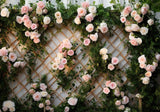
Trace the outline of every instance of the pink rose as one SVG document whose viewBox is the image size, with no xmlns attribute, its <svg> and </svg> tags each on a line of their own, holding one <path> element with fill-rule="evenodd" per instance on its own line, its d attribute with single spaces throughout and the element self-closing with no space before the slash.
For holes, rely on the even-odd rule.
<svg viewBox="0 0 160 112">
<path fill-rule="evenodd" d="M 122 90 L 120 94 L 121 94 L 121 97 L 124 97 L 124 92 Z"/>
<path fill-rule="evenodd" d="M 23 23 L 24 22 L 30 20 L 28 15 L 24 15 L 22 18 Z"/>
<path fill-rule="evenodd" d="M 127 20 L 126 21 L 125 23 L 126 26 L 131 25 L 131 22 Z M 131 28 L 130 28 L 131 29 Z M 131 31 L 131 30 L 130 30 Z"/>
<path fill-rule="evenodd" d="M 88 73 L 87 75 L 83 75 L 82 78 L 85 82 L 88 82 L 91 78 L 91 77 Z"/>
<path fill-rule="evenodd" d="M 131 16 L 134 17 L 137 13 L 138 12 L 134 10 L 131 12 Z"/>
<path fill-rule="evenodd" d="M 105 86 L 108 87 L 109 87 L 109 85 L 111 82 L 111 80 L 107 80 L 109 81 L 106 81 Z"/>
<path fill-rule="evenodd" d="M 70 50 L 66 53 L 70 56 L 73 56 L 74 55 L 74 51 L 73 50 Z"/>
<path fill-rule="evenodd" d="M 125 29 L 126 32 L 132 32 L 131 26 L 126 26 Z"/>
<path fill-rule="evenodd" d="M 20 24 L 22 24 L 23 20 L 22 22 L 22 17 L 18 16 L 16 18 L 16 22 Z"/>
<path fill-rule="evenodd" d="M 130 12 L 128 10 L 124 10 L 121 12 L 121 16 L 126 17 L 128 16 Z"/>
<path fill-rule="evenodd" d="M 40 39 L 38 38 L 42 35 L 38 33 L 39 32 L 34 31 L 30 33 L 30 38 L 32 39 Z M 39 41 L 40 41 L 41 40 L 39 40 Z"/>
<path fill-rule="evenodd" d="M 98 37 L 98 34 L 96 33 L 94 34 L 90 34 L 90 39 L 93 41 L 97 41 Z"/>
<path fill-rule="evenodd" d="M 43 102 L 42 104 L 41 102 L 39 105 L 39 108 L 43 108 L 44 106 Z"/>
<path fill-rule="evenodd" d="M 145 7 L 141 7 L 141 12 L 144 16 L 148 11 L 149 10 Z"/>
<path fill-rule="evenodd" d="M 34 83 L 30 86 L 35 89 L 37 88 L 37 83 Z"/>
<path fill-rule="evenodd" d="M 65 48 L 70 49 L 71 49 L 72 45 L 68 39 L 63 40 L 63 43 L 62 43 Z"/>
<path fill-rule="evenodd" d="M 33 41 L 33 42 L 37 44 L 38 43 L 40 42 L 40 39 L 36 37 L 35 37 Z"/>
<path fill-rule="evenodd" d="M 90 44 L 90 39 L 85 39 L 83 43 L 86 47 L 87 46 Z"/>
<path fill-rule="evenodd" d="M 58 68 L 60 69 L 58 70 L 63 70 L 64 69 L 64 65 L 62 64 L 60 64 Z"/>
<path fill-rule="evenodd" d="M 115 103 L 116 107 L 117 106 L 121 105 L 121 101 L 119 100 L 118 99 Z"/>
<path fill-rule="evenodd" d="M 84 8 L 88 8 L 89 6 L 89 2 L 83 1 L 85 2 L 82 2 L 81 6 Z"/>
<path fill-rule="evenodd" d="M 18 68 L 20 65 L 20 61 L 16 62 L 12 65 L 16 68 Z"/>
<path fill-rule="evenodd" d="M 29 7 L 27 6 L 22 6 L 21 10 L 21 14 L 23 14 L 28 13 L 29 9 Z"/>
<path fill-rule="evenodd" d="M 146 59 L 145 55 L 141 55 L 138 59 L 138 62 L 144 64 L 146 63 Z"/>
<path fill-rule="evenodd" d="M 120 92 L 119 88 L 116 88 L 114 92 L 114 95 L 118 97 L 120 96 Z"/>
<path fill-rule="evenodd" d="M 126 10 L 130 13 L 132 11 L 132 7 L 131 6 L 127 6 L 123 9 Z"/>
<path fill-rule="evenodd" d="M 95 29 L 94 28 L 93 24 L 88 24 L 86 28 L 86 31 L 91 32 Z"/>
<path fill-rule="evenodd" d="M 51 107 L 50 106 L 46 106 L 46 110 L 50 110 Z"/>
<path fill-rule="evenodd" d="M 136 22 L 140 23 L 144 20 L 143 19 L 142 17 L 139 21 Z"/>
<path fill-rule="evenodd" d="M 80 17 L 85 16 L 87 12 L 85 8 L 78 8 L 77 10 L 79 18 Z"/>
<path fill-rule="evenodd" d="M 147 77 L 151 77 L 152 75 L 153 74 L 149 71 L 145 73 L 146 78 Z"/>
<path fill-rule="evenodd" d="M 111 64 L 108 64 L 108 69 L 111 71 L 115 69 L 113 68 L 115 68 L 113 64 L 109 63 Z"/>
<path fill-rule="evenodd" d="M 26 20 L 24 23 L 25 27 L 27 27 L 29 29 L 31 27 L 32 23 L 32 21 L 30 20 Z"/>
<path fill-rule="evenodd" d="M 43 1 L 39 1 L 37 4 L 38 7 L 42 9 L 45 7 L 45 3 Z"/>
<path fill-rule="evenodd" d="M 111 61 L 113 65 L 117 65 L 119 63 L 119 59 L 117 57 L 113 57 Z"/>
<path fill-rule="evenodd" d="M 134 31 L 139 31 L 140 29 L 140 27 L 136 24 L 131 24 L 131 30 Z"/>
<path fill-rule="evenodd" d="M 0 49 L 0 56 L 4 56 L 8 55 L 8 49 L 7 51 L 6 47 L 4 47 Z"/>
<path fill-rule="evenodd" d="M 33 97 L 34 101 L 40 101 L 41 99 L 41 93 L 39 92 L 37 92 L 33 94 Z"/>
<path fill-rule="evenodd" d="M 37 24 L 33 23 L 31 26 L 31 29 L 34 30 L 37 28 Z"/>
<path fill-rule="evenodd" d="M 121 105 L 117 108 L 120 110 L 124 110 L 125 106 L 123 105 Z"/>
<path fill-rule="evenodd" d="M 17 55 L 14 53 L 10 53 L 9 56 L 9 60 L 13 62 L 15 62 L 16 58 L 17 60 Z"/>
<path fill-rule="evenodd" d="M 106 23 L 102 22 L 101 24 L 100 22 L 100 27 L 99 28 L 102 33 L 107 33 L 108 31 L 108 27 Z"/>
<path fill-rule="evenodd" d="M 126 17 L 121 17 L 120 19 L 122 23 L 125 23 L 126 21 Z"/>
<path fill-rule="evenodd" d="M 67 105 L 64 110 L 64 112 L 69 112 L 69 107 Z"/>
<path fill-rule="evenodd" d="M 146 68 L 146 64 L 144 63 L 140 63 L 140 68 L 142 69 Z"/>
<path fill-rule="evenodd" d="M 75 98 L 72 97 L 68 99 L 68 104 L 72 106 L 75 106 L 77 104 L 78 100 L 79 99 Z"/>
<path fill-rule="evenodd" d="M 106 94 L 109 94 L 110 93 L 110 89 L 108 87 L 104 87 L 106 88 L 103 88 L 103 92 Z"/>
<path fill-rule="evenodd" d="M 129 42 L 132 44 L 130 45 L 137 46 L 138 46 L 138 43 L 136 38 L 131 39 Z"/>
<path fill-rule="evenodd" d="M 149 64 L 149 65 L 146 66 L 146 71 L 154 72 L 156 68 L 155 66 Z"/>
<path fill-rule="evenodd" d="M 45 101 L 46 105 L 50 105 L 51 104 L 50 100 L 47 100 Z"/>
<path fill-rule="evenodd" d="M 122 104 L 126 104 L 129 103 L 129 98 L 126 96 L 125 95 L 122 99 Z"/>
<path fill-rule="evenodd" d="M 93 21 L 94 17 L 92 13 L 89 14 L 85 16 L 86 21 L 91 22 Z"/>
<path fill-rule="evenodd" d="M 34 94 L 35 92 L 35 90 L 34 89 L 30 89 L 29 92 L 30 94 Z"/>
<path fill-rule="evenodd" d="M 32 34 L 28 31 L 26 31 L 25 34 L 26 37 L 28 37 Z"/>
<path fill-rule="evenodd" d="M 62 58 L 61 61 L 61 62 L 63 65 L 67 64 L 67 59 L 66 58 Z"/>
<path fill-rule="evenodd" d="M 160 54 L 156 54 L 156 58 L 159 62 L 160 60 Z"/>
<path fill-rule="evenodd" d="M 111 89 L 115 89 L 117 86 L 118 85 L 114 82 L 111 82 L 109 85 L 109 86 Z"/>
<path fill-rule="evenodd" d="M 43 91 L 45 91 L 47 88 L 46 84 L 42 83 L 40 85 L 40 89 Z"/>
<path fill-rule="evenodd" d="M 136 21 L 140 21 L 141 19 L 140 15 L 138 14 L 137 13 L 134 17 L 135 22 Z"/>
</svg>

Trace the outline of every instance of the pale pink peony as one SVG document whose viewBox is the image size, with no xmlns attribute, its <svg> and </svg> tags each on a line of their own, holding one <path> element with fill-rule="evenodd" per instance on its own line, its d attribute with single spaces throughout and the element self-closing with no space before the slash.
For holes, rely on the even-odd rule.
<svg viewBox="0 0 160 112">
<path fill-rule="evenodd" d="M 86 47 L 87 46 L 90 44 L 90 39 L 85 39 L 83 43 Z"/>
<path fill-rule="evenodd" d="M 25 27 L 29 28 L 27 29 L 31 28 L 32 22 L 31 20 L 26 20 L 24 23 Z"/>
<path fill-rule="evenodd" d="M 139 20 L 140 22 L 141 18 L 139 14 L 137 14 L 134 16 L 134 20 L 138 22 Z"/>
<path fill-rule="evenodd" d="M 38 7 L 42 9 L 45 7 L 45 3 L 43 1 L 39 1 L 37 4 Z"/>
<path fill-rule="evenodd" d="M 43 108 L 44 106 L 43 102 L 42 104 L 41 102 L 39 105 L 39 108 Z"/>
<path fill-rule="evenodd" d="M 94 34 L 90 34 L 90 39 L 93 41 L 97 41 L 98 37 L 98 34 L 96 33 Z"/>
<path fill-rule="evenodd" d="M 126 96 L 125 95 L 122 99 L 122 104 L 126 104 L 129 103 L 129 98 Z"/>
<path fill-rule="evenodd" d="M 23 20 L 22 22 L 22 17 L 18 16 L 16 16 L 16 22 L 20 24 L 22 24 Z"/>
<path fill-rule="evenodd" d="M 136 24 L 131 24 L 131 30 L 134 31 L 139 31 L 140 29 L 140 27 Z"/>
<path fill-rule="evenodd" d="M 88 73 L 87 75 L 83 75 L 82 78 L 85 82 L 88 82 L 91 78 L 91 77 Z"/>
<path fill-rule="evenodd" d="M 104 87 L 106 88 L 103 88 L 103 92 L 106 94 L 109 94 L 110 93 L 110 89 L 108 87 Z"/>
<path fill-rule="evenodd" d="M 28 37 L 32 34 L 28 31 L 26 31 L 25 34 L 26 37 Z"/>
<path fill-rule="evenodd" d="M 63 65 L 67 64 L 67 59 L 66 58 L 62 58 L 61 61 L 61 62 Z"/>
<path fill-rule="evenodd" d="M 23 23 L 24 22 L 30 20 L 28 15 L 24 15 L 22 18 Z"/>
<path fill-rule="evenodd" d="M 61 64 L 58 66 L 59 70 L 63 70 L 64 68 L 64 66 L 65 65 Z"/>
<path fill-rule="evenodd" d="M 88 8 L 89 6 L 89 2 L 83 1 L 85 2 L 82 2 L 81 6 L 84 8 Z"/>
<path fill-rule="evenodd" d="M 131 26 L 126 26 L 125 29 L 126 32 L 132 32 Z"/>
<path fill-rule="evenodd" d="M 126 17 L 121 17 L 120 19 L 122 23 L 125 23 L 126 21 Z"/>
<path fill-rule="evenodd" d="M 37 29 L 37 24 L 33 23 L 31 26 L 32 31 L 33 30 Z"/>
<path fill-rule="evenodd" d="M 151 77 L 152 75 L 153 74 L 149 71 L 145 73 L 146 78 L 147 77 Z"/>
<path fill-rule="evenodd" d="M 30 89 L 29 92 L 30 94 L 34 94 L 35 92 L 35 90 L 34 89 Z"/>
<path fill-rule="evenodd" d="M 87 12 L 85 8 L 80 7 L 80 8 L 77 9 L 78 15 L 80 17 L 85 16 Z"/>
<path fill-rule="evenodd" d="M 136 14 L 137 16 L 137 11 L 133 10 L 131 13 L 131 15 L 133 18 Z"/>
<path fill-rule="evenodd" d="M 67 105 L 64 110 L 64 112 L 69 112 L 69 108 L 70 109 Z"/>
<path fill-rule="evenodd" d="M 14 53 L 10 53 L 9 56 L 9 60 L 13 62 L 15 62 L 17 58 L 17 55 Z"/>
<path fill-rule="evenodd" d="M 51 104 L 50 100 L 47 100 L 45 101 L 46 105 L 50 105 Z"/>
<path fill-rule="evenodd" d="M 137 46 L 138 46 L 138 43 L 136 38 L 133 38 L 132 40 L 131 38 L 129 42 L 132 44 L 130 45 Z"/>
<path fill-rule="evenodd" d="M 0 49 L 0 56 L 4 56 L 8 55 L 8 49 L 7 51 L 6 47 L 4 47 Z"/>
<path fill-rule="evenodd" d="M 39 92 L 37 92 L 33 94 L 33 97 L 34 101 L 40 101 L 41 99 L 41 93 Z"/>
<path fill-rule="evenodd" d="M 86 31 L 91 32 L 95 29 L 94 28 L 93 24 L 88 24 L 86 27 Z"/>
<path fill-rule="evenodd" d="M 108 69 L 111 71 L 115 69 L 114 65 L 110 63 L 109 65 L 108 63 Z"/>
<path fill-rule="evenodd" d="M 21 10 L 21 14 L 23 14 L 28 13 L 29 9 L 29 7 L 27 6 L 22 6 Z"/>
<path fill-rule="evenodd" d="M 148 11 L 149 10 L 145 7 L 141 7 L 141 12 L 144 16 Z"/>
<path fill-rule="evenodd" d="M 141 63 L 144 64 L 146 63 L 146 59 L 145 55 L 141 55 L 138 59 L 138 61 L 141 65 Z"/>
<path fill-rule="evenodd" d="M 85 16 L 86 21 L 91 22 L 93 21 L 94 17 L 92 13 L 89 14 Z"/>
<path fill-rule="evenodd" d="M 40 89 L 43 91 L 45 91 L 47 88 L 46 84 L 42 83 L 40 85 Z"/>
<path fill-rule="evenodd" d="M 105 86 L 108 87 L 109 87 L 109 85 L 111 82 L 111 80 L 107 80 L 109 81 L 106 81 Z"/>
<path fill-rule="evenodd" d="M 72 97 L 68 99 L 68 104 L 72 106 L 75 106 L 77 104 L 78 100 L 79 99 L 75 98 Z"/>
<path fill-rule="evenodd" d="M 66 53 L 70 56 L 73 56 L 74 55 L 74 51 L 73 50 L 70 50 Z"/>
<path fill-rule="evenodd" d="M 117 106 L 121 105 L 121 101 L 119 100 L 118 99 L 115 103 L 116 107 Z"/>
<path fill-rule="evenodd" d="M 144 69 L 145 67 L 146 69 L 146 64 L 144 63 L 140 63 L 140 68 Z"/>
<path fill-rule="evenodd" d="M 111 61 L 113 65 L 117 65 L 119 63 L 119 59 L 117 57 L 113 57 Z"/>
<path fill-rule="evenodd" d="M 37 44 L 38 43 L 40 42 L 40 39 L 36 37 L 35 37 L 33 41 L 33 42 Z"/>
<path fill-rule="evenodd" d="M 114 82 L 111 82 L 109 85 L 109 86 L 111 89 L 115 89 L 117 86 L 118 85 Z"/>
</svg>

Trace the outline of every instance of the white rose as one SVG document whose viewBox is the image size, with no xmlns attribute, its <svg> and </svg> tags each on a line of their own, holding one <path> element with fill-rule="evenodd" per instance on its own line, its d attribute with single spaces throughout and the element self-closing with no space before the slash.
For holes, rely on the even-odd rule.
<svg viewBox="0 0 160 112">
<path fill-rule="evenodd" d="M 75 98 L 72 97 L 68 99 L 68 104 L 72 106 L 75 106 L 77 104 L 78 100 L 79 99 Z"/>
<path fill-rule="evenodd" d="M 102 59 L 104 60 L 107 60 L 108 59 L 108 55 L 104 54 L 106 55 L 102 55 Z"/>
<path fill-rule="evenodd" d="M 59 69 L 58 68 L 58 64 L 57 63 L 53 63 L 52 65 L 52 69 L 55 70 Z"/>
<path fill-rule="evenodd" d="M 6 7 L 2 9 L 1 12 L 1 16 L 4 17 L 9 17 L 10 12 L 9 11 Z"/>
<path fill-rule="evenodd" d="M 41 91 L 43 92 L 40 92 L 42 97 L 45 97 L 49 94 L 45 91 Z"/>
<path fill-rule="evenodd" d="M 131 24 L 131 30 L 134 31 L 139 31 L 140 27 L 139 28 L 138 24 Z"/>
<path fill-rule="evenodd" d="M 108 49 L 104 48 L 101 48 L 100 51 L 100 55 L 103 55 L 108 53 Z"/>
<path fill-rule="evenodd" d="M 3 62 L 7 62 L 8 58 L 7 56 L 3 56 L 2 58 Z"/>
<path fill-rule="evenodd" d="M 55 18 L 58 19 L 62 18 L 61 17 L 61 12 L 57 11 L 55 14 Z"/>
<path fill-rule="evenodd" d="M 74 21 L 77 25 L 81 24 L 81 22 L 79 17 L 76 17 L 74 20 Z"/>
<path fill-rule="evenodd" d="M 139 45 L 142 44 L 142 39 L 140 38 L 138 38 L 136 39 Z"/>
<path fill-rule="evenodd" d="M 154 20 L 153 19 L 149 19 L 147 22 L 150 26 L 154 24 Z"/>
<path fill-rule="evenodd" d="M 17 62 L 15 62 L 13 66 L 16 68 L 18 68 L 19 67 L 21 62 L 19 61 Z"/>
<path fill-rule="evenodd" d="M 97 11 L 95 6 L 89 6 L 89 9 L 88 9 L 90 13 L 96 13 Z"/>
<path fill-rule="evenodd" d="M 142 27 L 140 28 L 140 32 L 142 35 L 146 35 L 148 32 L 148 28 L 146 27 Z"/>
<path fill-rule="evenodd" d="M 36 14 L 42 15 L 42 11 L 43 12 L 41 8 L 37 7 L 36 10 Z"/>
<path fill-rule="evenodd" d="M 147 84 L 149 84 L 150 80 L 150 78 L 148 77 L 143 77 L 142 79 L 141 77 L 142 83 L 146 85 Z"/>
<path fill-rule="evenodd" d="M 49 24 L 51 21 L 50 17 L 46 16 L 45 16 L 43 20 L 44 24 Z"/>
<path fill-rule="evenodd" d="M 62 18 L 58 19 L 55 21 L 59 24 L 60 24 L 64 21 L 63 20 Z"/>
</svg>

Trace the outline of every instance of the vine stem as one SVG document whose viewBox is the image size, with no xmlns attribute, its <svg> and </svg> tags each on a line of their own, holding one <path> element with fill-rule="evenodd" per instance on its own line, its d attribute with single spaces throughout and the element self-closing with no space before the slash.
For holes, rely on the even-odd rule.
<svg viewBox="0 0 160 112">
<path fill-rule="evenodd" d="M 44 112 L 46 112 L 45 107 L 44 105 Z"/>
<path fill-rule="evenodd" d="M 143 99 L 139 98 L 139 112 L 142 112 L 142 100 Z"/>
</svg>

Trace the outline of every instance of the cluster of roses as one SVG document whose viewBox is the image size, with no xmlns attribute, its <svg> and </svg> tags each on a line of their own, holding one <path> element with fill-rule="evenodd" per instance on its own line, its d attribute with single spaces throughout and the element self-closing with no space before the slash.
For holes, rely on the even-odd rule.
<svg viewBox="0 0 160 112">
<path fill-rule="evenodd" d="M 6 62 L 8 65 L 8 70 L 10 73 L 11 69 L 12 66 L 16 68 L 21 67 L 22 69 L 25 65 L 25 62 L 21 60 L 22 61 L 18 60 L 17 55 L 13 52 L 12 48 L 6 49 L 6 47 L 2 47 L 0 50 L 0 56 L 3 62 Z"/>
<path fill-rule="evenodd" d="M 136 3 L 133 8 L 130 6 L 126 6 L 121 13 L 121 17 L 120 19 L 122 23 L 125 23 L 125 29 L 127 32 L 140 32 L 142 36 L 143 35 L 146 35 L 148 32 L 148 28 L 144 26 L 140 27 L 138 24 L 142 22 L 144 17 L 144 15 L 146 15 L 149 11 L 149 5 L 147 4 Z M 132 36 L 132 39 L 131 37 L 129 42 L 134 46 L 137 46 L 141 44 L 142 42 L 143 41 L 139 38 L 134 38 L 134 36 Z M 147 22 L 149 26 L 150 26 L 154 24 L 154 20 L 153 19 L 149 19 Z M 134 33 L 130 34 L 132 35 Z"/>
<path fill-rule="evenodd" d="M 34 83 L 30 85 L 32 86 L 31 87 L 29 91 L 29 94 L 32 95 L 34 102 L 35 100 L 38 104 L 38 107 L 41 108 L 43 108 L 48 111 L 53 112 L 54 110 L 51 106 L 51 100 L 50 102 L 51 96 L 48 91 L 47 85 L 43 83 Z"/>
<path fill-rule="evenodd" d="M 77 104 L 78 100 L 76 97 L 70 97 L 67 102 L 70 106 L 75 106 Z M 66 106 L 64 110 L 64 112 L 69 112 L 70 109 L 69 106 Z"/>
<path fill-rule="evenodd" d="M 13 101 L 9 100 L 5 101 L 4 100 L 2 109 L 4 112 L 8 111 L 11 112 L 15 112 L 15 103 Z M 3 112 L 1 110 L 0 108 L 0 112 Z"/>
<path fill-rule="evenodd" d="M 59 53 L 58 53 L 56 58 L 55 59 L 53 64 L 52 65 L 52 69 L 55 70 L 60 69 L 58 70 L 62 70 L 65 68 L 65 64 L 67 68 L 67 62 L 68 64 L 67 60 L 67 56 L 72 57 L 70 56 L 74 56 L 75 52 L 74 54 L 74 48 L 71 42 L 69 41 L 71 40 L 66 39 L 64 40 L 63 41 L 59 47 Z M 74 65 L 75 60 L 73 60 L 75 59 L 71 60 Z"/>
<path fill-rule="evenodd" d="M 158 65 L 158 63 L 157 63 L 159 60 L 160 62 L 160 56 L 158 53 L 156 56 L 157 60 L 157 62 L 152 62 L 154 63 L 152 65 L 150 64 L 146 65 L 147 62 L 146 59 L 145 55 L 141 55 L 138 59 L 139 65 L 141 69 L 144 69 L 148 72 L 145 73 L 145 77 L 142 77 L 141 79 L 143 84 L 149 84 L 150 80 L 151 75 L 152 77 L 152 71 L 153 73 Z"/>
<path fill-rule="evenodd" d="M 122 99 L 123 100 L 116 100 L 115 104 L 118 108 L 120 110 L 124 110 L 125 109 L 125 105 L 129 102 L 129 98 L 126 96 L 125 96 L 123 91 L 120 91 L 118 85 L 117 87 L 117 83 L 118 83 L 119 86 L 123 85 L 122 84 L 118 82 L 117 82 L 116 84 L 116 82 L 111 82 L 111 80 L 107 80 L 109 81 L 106 81 L 105 86 L 107 87 L 103 88 L 103 93 L 108 94 L 110 93 L 110 89 L 114 90 L 114 94 L 116 97 L 120 97 L 121 95 Z"/>
</svg>

